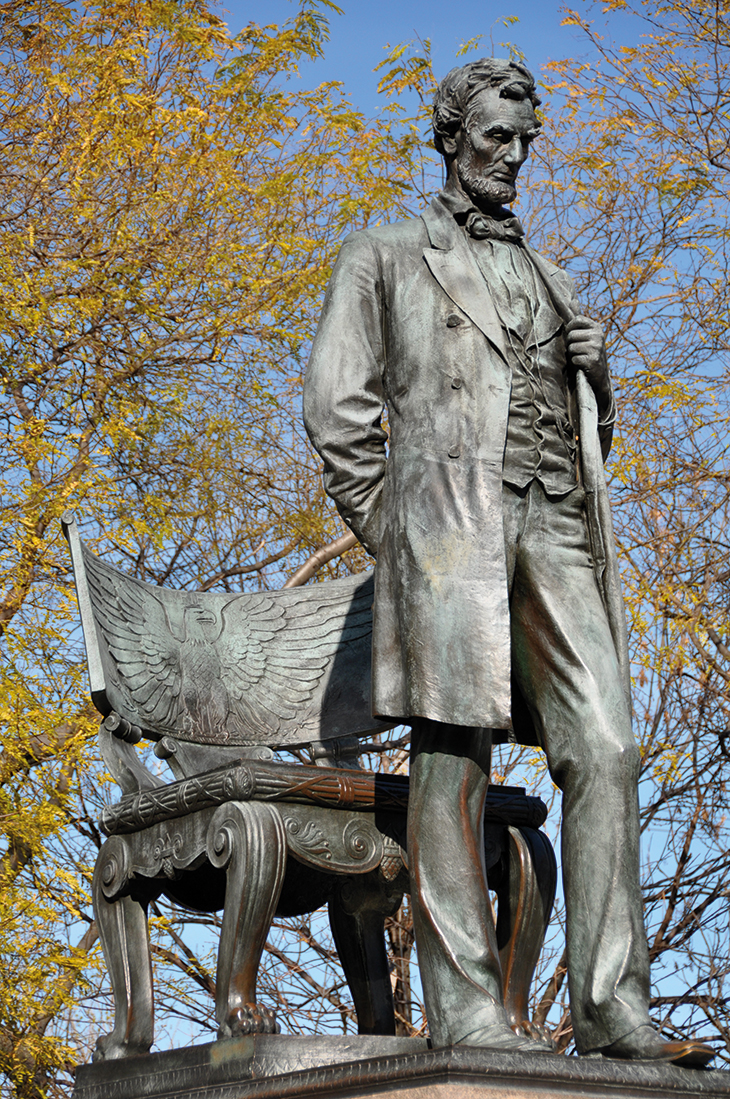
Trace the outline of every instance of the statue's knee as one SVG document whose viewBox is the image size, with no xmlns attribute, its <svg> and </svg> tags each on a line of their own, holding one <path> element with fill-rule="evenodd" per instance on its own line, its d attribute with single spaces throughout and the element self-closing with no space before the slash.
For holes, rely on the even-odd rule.
<svg viewBox="0 0 730 1099">
<path fill-rule="evenodd" d="M 634 781 L 638 780 L 641 759 L 639 748 L 635 741 L 620 741 L 609 737 L 600 743 L 592 745 L 583 760 L 584 769 L 594 776 L 603 777 L 607 780 L 625 780 Z"/>
</svg>

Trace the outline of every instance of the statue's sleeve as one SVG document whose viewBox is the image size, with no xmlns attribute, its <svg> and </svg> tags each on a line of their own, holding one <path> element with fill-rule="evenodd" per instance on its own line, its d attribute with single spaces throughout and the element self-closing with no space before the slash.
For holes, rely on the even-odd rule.
<svg viewBox="0 0 730 1099">
<path fill-rule="evenodd" d="M 384 360 L 382 326 L 382 281 L 377 253 L 365 233 L 354 233 L 344 241 L 325 295 L 324 305 L 305 376 L 303 402 L 304 423 L 312 443 L 324 461 L 324 486 L 346 523 L 373 556 L 377 552 L 380 530 L 380 506 L 386 459 L 386 433 L 382 425 L 384 399 L 383 378 Z"/>
</svg>

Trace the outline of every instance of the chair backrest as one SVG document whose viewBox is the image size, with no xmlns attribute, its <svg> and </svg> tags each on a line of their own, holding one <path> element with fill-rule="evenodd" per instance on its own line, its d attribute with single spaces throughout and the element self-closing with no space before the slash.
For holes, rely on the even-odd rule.
<svg viewBox="0 0 730 1099">
<path fill-rule="evenodd" d="M 304 747 L 322 748 L 337 740 L 373 734 L 390 726 L 371 717 L 370 695 L 373 573 L 274 591 L 231 594 L 172 590 L 147 584 L 108 565 L 82 543 L 73 514 L 63 516 L 63 529 L 69 544 L 86 649 L 92 699 L 114 739 L 133 743 L 144 737 L 157 742 L 157 754 L 179 764 L 172 769 L 180 775 L 198 773 L 244 755 L 271 755 L 270 750 Z"/>
</svg>

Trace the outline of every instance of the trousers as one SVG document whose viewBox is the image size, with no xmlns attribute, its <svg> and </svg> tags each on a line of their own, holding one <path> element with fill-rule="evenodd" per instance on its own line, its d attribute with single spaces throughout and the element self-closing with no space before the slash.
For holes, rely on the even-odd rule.
<svg viewBox="0 0 730 1099">
<path fill-rule="evenodd" d="M 578 1053 L 606 1046 L 649 1022 L 649 961 L 640 890 L 638 783 L 640 759 L 610 631 L 593 570 L 585 524 L 582 488 L 558 499 L 549 498 L 535 480 L 524 490 L 503 487 L 503 517 L 510 605 L 512 676 L 529 710 L 544 749 L 552 779 L 562 792 L 561 862 L 566 912 L 566 945 L 571 1016 Z M 492 731 L 430 721 L 412 718 L 408 845 L 415 936 L 429 1026 L 434 1046 L 455 1045 L 477 1030 L 503 1019 L 501 974 L 483 857 L 483 812 L 490 775 Z"/>
</svg>

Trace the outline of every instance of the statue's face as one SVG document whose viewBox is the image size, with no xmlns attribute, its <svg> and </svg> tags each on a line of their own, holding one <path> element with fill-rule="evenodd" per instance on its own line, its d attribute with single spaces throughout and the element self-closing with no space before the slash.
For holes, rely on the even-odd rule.
<svg viewBox="0 0 730 1099">
<path fill-rule="evenodd" d="M 193 605 L 185 608 L 184 617 L 186 640 L 211 643 L 217 640 L 221 630 L 221 623 L 217 615 L 212 609 Z"/>
<path fill-rule="evenodd" d="M 528 100 L 518 101 L 499 97 L 499 89 L 488 88 L 479 93 L 472 102 L 463 127 L 456 139 L 457 171 L 462 188 L 472 200 L 496 204 L 509 204 L 515 199 L 517 174 L 529 153 L 529 143 L 538 133 L 538 124 L 532 105 Z"/>
</svg>

